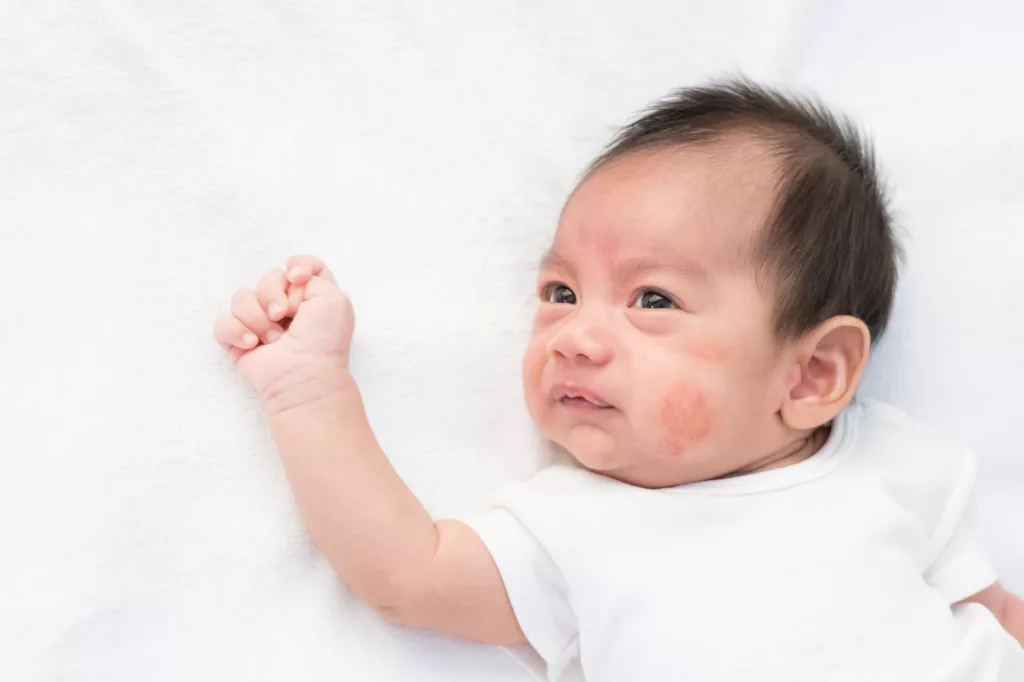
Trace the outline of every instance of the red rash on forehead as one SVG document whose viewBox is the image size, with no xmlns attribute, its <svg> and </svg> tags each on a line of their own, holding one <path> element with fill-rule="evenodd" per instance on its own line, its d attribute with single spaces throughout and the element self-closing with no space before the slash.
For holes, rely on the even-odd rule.
<svg viewBox="0 0 1024 682">
<path fill-rule="evenodd" d="M 673 385 L 662 400 L 661 421 L 667 433 L 667 437 L 662 446 L 663 453 L 667 456 L 681 456 L 685 451 L 688 443 L 701 440 L 707 436 L 710 430 L 712 417 L 704 394 L 700 387 L 692 382 L 682 381 Z"/>
<path fill-rule="evenodd" d="M 599 250 L 602 261 L 605 267 L 610 270 L 614 268 L 619 258 L 619 245 L 620 239 L 616 237 L 609 237 L 599 246 Z"/>
<path fill-rule="evenodd" d="M 600 260 L 603 267 L 609 270 L 614 269 L 619 258 L 622 240 L 621 235 L 615 233 L 595 234 L 593 230 L 583 229 L 580 235 L 580 244 L 586 252 L 593 252 Z"/>
</svg>

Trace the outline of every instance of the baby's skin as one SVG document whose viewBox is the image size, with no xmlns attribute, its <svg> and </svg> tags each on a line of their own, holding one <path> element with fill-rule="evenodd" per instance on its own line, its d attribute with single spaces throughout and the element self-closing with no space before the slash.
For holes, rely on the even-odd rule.
<svg viewBox="0 0 1024 682">
<path fill-rule="evenodd" d="M 523 364 L 523 386 L 529 411 L 539 430 L 589 470 L 638 487 L 659 488 L 789 466 L 812 456 L 827 439 L 829 422 L 850 403 L 868 360 L 871 341 L 867 326 L 854 316 L 833 316 L 797 338 L 779 338 L 773 325 L 774 282 L 757 270 L 751 244 L 768 217 L 774 177 L 757 139 L 740 136 L 709 149 L 700 147 L 632 153 L 598 169 L 575 190 L 564 208 L 552 246 L 542 260 L 537 287 L 538 307 Z M 499 573 L 484 543 L 467 525 L 455 520 L 434 520 L 393 469 L 372 432 L 348 359 L 354 326 L 353 306 L 326 265 L 316 257 L 300 254 L 232 297 L 230 313 L 216 320 L 214 336 L 261 399 L 298 505 L 315 543 L 355 594 L 391 621 L 448 632 L 482 642 L 511 645 L 525 642 Z M 1013 636 L 1024 645 L 1024 602 L 996 583 L 969 599 L 987 606 Z"/>
</svg>

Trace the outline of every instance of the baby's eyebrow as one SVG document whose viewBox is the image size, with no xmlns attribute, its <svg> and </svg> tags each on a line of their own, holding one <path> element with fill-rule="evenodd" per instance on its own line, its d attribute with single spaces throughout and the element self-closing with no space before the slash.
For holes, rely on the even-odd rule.
<svg viewBox="0 0 1024 682">
<path fill-rule="evenodd" d="M 701 283 L 705 283 L 711 279 L 709 271 L 700 263 L 693 259 L 677 256 L 662 256 L 658 257 L 642 257 L 625 259 L 616 265 L 616 279 L 622 281 L 633 279 L 647 271 L 659 269 L 673 271 L 688 279 Z M 559 253 L 550 249 L 542 258 L 539 265 L 541 269 L 548 268 L 559 268 L 564 270 L 575 277 L 577 272 L 571 261 Z"/>
<path fill-rule="evenodd" d="M 539 265 L 539 269 L 555 268 L 559 268 L 567 271 L 574 276 L 576 275 L 575 268 L 569 260 L 557 252 L 552 249 L 547 251 L 540 260 Z"/>
<path fill-rule="evenodd" d="M 616 270 L 619 279 L 630 280 L 647 271 L 661 269 L 675 272 L 688 279 L 701 283 L 706 283 L 710 278 L 710 273 L 702 264 L 695 260 L 675 255 L 668 255 L 650 258 L 634 258 L 624 260 L 617 264 Z"/>
</svg>

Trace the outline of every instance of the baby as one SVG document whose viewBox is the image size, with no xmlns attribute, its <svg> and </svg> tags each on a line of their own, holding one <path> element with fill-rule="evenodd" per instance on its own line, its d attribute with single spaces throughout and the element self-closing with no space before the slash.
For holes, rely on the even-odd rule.
<svg viewBox="0 0 1024 682">
<path fill-rule="evenodd" d="M 314 256 L 297 256 L 233 297 L 231 314 L 216 321 L 215 335 L 262 400 L 297 501 L 314 541 L 354 593 L 389 619 L 499 645 L 530 644 L 545 661 L 552 680 L 577 656 L 588 680 L 882 681 L 1024 680 L 1024 602 L 1002 588 L 969 523 L 975 460 L 888 405 L 854 399 L 873 342 L 884 331 L 892 306 L 898 250 L 869 147 L 853 128 L 817 104 L 742 80 L 680 90 L 627 126 L 589 169 L 563 208 L 553 245 L 542 260 L 532 338 L 522 366 L 528 410 L 543 435 L 572 454 L 574 463 L 554 466 L 502 492 L 493 509 L 472 520 L 433 520 L 391 467 L 369 425 L 348 361 L 354 310 L 327 267 Z"/>
</svg>

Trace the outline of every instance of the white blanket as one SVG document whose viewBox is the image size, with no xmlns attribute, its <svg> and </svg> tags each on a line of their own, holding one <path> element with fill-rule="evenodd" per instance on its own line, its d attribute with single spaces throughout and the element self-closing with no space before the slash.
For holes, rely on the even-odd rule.
<svg viewBox="0 0 1024 682">
<path fill-rule="evenodd" d="M 437 516 L 473 510 L 502 480 L 527 476 L 543 458 L 521 402 L 518 363 L 527 334 L 535 263 L 553 230 L 558 210 L 578 171 L 634 111 L 676 86 L 739 70 L 770 82 L 810 87 L 857 118 L 874 133 L 906 237 L 908 260 L 891 334 L 879 351 L 864 391 L 893 401 L 981 453 L 979 497 L 984 534 L 1007 585 L 1024 592 L 1024 456 L 1018 419 L 1022 402 L 1024 181 L 1019 3 L 897 4 L 888 0 L 751 2 L 395 2 L 8 0 L 0 3 L 0 452 L 0 680 L 516 680 L 529 678 L 502 650 L 386 625 L 339 584 L 304 532 L 257 404 L 211 337 L 211 326 L 232 293 L 297 251 L 325 257 L 355 301 L 358 322 L 352 358 L 377 435 L 402 475 Z"/>
</svg>

